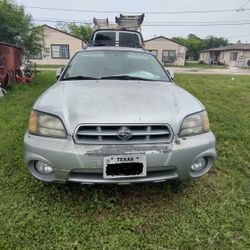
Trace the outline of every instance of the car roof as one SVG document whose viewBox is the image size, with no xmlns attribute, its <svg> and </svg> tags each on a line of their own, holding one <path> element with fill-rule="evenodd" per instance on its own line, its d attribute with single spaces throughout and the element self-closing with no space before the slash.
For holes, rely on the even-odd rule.
<svg viewBox="0 0 250 250">
<path fill-rule="evenodd" d="M 111 31 L 116 32 L 129 32 L 136 33 L 142 36 L 141 32 L 137 31 L 138 30 L 124 29 L 97 29 L 95 30 L 94 30 L 92 34 L 97 33 L 95 32 L 100 32 L 104 31 L 106 32 L 108 31 L 113 32 Z"/>
<path fill-rule="evenodd" d="M 135 52 L 139 52 L 150 53 L 142 48 L 125 47 L 108 46 L 97 46 L 89 47 L 89 46 L 85 48 L 81 51 L 126 51 Z"/>
</svg>

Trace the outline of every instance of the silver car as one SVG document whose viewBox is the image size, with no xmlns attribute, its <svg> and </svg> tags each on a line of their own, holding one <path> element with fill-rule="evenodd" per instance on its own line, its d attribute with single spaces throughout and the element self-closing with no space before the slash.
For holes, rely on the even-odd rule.
<svg viewBox="0 0 250 250">
<path fill-rule="evenodd" d="M 30 115 L 28 129 L 24 137 L 25 153 L 25 162 L 31 174 L 40 180 L 47 182 L 76 182 L 84 184 L 95 184 L 116 183 L 121 185 L 146 182 L 163 182 L 169 180 L 184 180 L 201 176 L 209 171 L 216 157 L 215 138 L 209 127 L 208 115 L 203 105 L 191 94 L 174 84 L 170 76 L 152 54 L 141 49 L 114 47 L 90 47 L 76 54 L 60 75 L 57 82 L 45 91 L 36 101 Z"/>
</svg>

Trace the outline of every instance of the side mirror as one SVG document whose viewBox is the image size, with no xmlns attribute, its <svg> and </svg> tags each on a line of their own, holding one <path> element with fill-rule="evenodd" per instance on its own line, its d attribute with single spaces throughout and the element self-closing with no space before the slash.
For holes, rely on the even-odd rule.
<svg viewBox="0 0 250 250">
<path fill-rule="evenodd" d="M 173 81 L 175 76 L 173 71 L 169 69 L 168 68 L 167 72 L 169 76 L 170 76 Z"/>
<path fill-rule="evenodd" d="M 56 70 L 56 79 L 60 79 L 59 78 L 64 69 L 63 67 Z"/>
</svg>

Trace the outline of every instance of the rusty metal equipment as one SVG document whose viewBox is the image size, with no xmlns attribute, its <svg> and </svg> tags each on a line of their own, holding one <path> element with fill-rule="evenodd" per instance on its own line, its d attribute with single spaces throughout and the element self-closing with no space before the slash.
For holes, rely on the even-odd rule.
<svg viewBox="0 0 250 250">
<path fill-rule="evenodd" d="M 5 89 L 10 85 L 12 81 L 16 80 L 16 71 L 20 68 L 21 64 L 21 55 L 22 51 L 19 47 L 12 45 L 6 43 L 0 42 L 0 87 L 4 89 Z"/>
</svg>

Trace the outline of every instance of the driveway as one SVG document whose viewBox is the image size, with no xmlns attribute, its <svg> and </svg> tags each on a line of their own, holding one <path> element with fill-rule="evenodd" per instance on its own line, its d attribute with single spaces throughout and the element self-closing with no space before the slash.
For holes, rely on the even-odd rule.
<svg viewBox="0 0 250 250">
<path fill-rule="evenodd" d="M 192 68 L 188 67 L 166 67 L 166 69 L 170 69 L 175 73 L 196 74 L 213 74 L 232 75 L 250 75 L 250 68 L 248 69 L 243 69 L 235 67 L 221 68 L 208 69 L 196 67 Z"/>
</svg>

